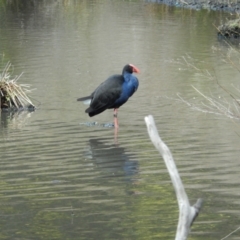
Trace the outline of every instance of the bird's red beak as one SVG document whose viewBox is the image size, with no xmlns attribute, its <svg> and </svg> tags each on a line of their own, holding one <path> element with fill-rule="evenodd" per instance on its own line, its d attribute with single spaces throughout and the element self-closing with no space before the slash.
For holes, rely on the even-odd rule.
<svg viewBox="0 0 240 240">
<path fill-rule="evenodd" d="M 128 64 L 133 68 L 133 72 L 138 73 L 140 73 L 140 71 L 137 67 L 132 64 Z"/>
</svg>

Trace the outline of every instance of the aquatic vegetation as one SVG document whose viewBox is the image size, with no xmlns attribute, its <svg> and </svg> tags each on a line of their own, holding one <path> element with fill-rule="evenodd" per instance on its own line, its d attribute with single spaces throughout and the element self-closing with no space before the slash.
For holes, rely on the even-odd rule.
<svg viewBox="0 0 240 240">
<path fill-rule="evenodd" d="M 21 75 L 14 77 L 16 78 L 11 78 L 11 76 L 9 72 L 10 66 L 11 68 L 11 63 L 7 63 L 7 64 L 4 69 L 0 75 L 0 101 L 1 109 L 7 111 L 13 111 L 26 109 L 30 110 L 34 110 L 35 108 L 34 104 L 32 102 L 27 95 L 27 93 L 31 92 L 30 87 L 30 85 L 24 84 L 18 84 L 17 82 Z"/>
<path fill-rule="evenodd" d="M 218 34 L 222 36 L 224 36 L 230 38 L 239 38 L 240 34 L 240 19 L 238 18 L 239 19 L 231 20 L 222 25 L 218 27 Z"/>
</svg>

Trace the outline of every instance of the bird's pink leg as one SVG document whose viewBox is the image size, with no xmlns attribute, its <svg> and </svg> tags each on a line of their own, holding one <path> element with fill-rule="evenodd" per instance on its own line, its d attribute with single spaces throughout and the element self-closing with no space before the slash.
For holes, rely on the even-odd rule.
<svg viewBox="0 0 240 240">
<path fill-rule="evenodd" d="M 114 118 L 114 126 L 115 128 L 119 128 L 117 114 L 117 110 L 119 109 L 115 108 L 114 111 L 114 116 L 113 114 Z"/>
<path fill-rule="evenodd" d="M 118 137 L 118 128 L 114 128 L 114 140 L 115 144 L 118 144 L 118 139 L 117 141 Z"/>
</svg>

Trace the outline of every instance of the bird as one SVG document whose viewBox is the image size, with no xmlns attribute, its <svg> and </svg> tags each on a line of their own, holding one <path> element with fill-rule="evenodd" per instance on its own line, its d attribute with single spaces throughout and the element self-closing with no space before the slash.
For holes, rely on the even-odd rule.
<svg viewBox="0 0 240 240">
<path fill-rule="evenodd" d="M 140 71 L 137 67 L 132 64 L 127 64 L 123 67 L 122 74 L 117 74 L 113 75 L 108 78 L 97 87 L 89 96 L 78 98 L 77 101 L 83 101 L 90 100 L 90 106 L 84 111 L 91 117 L 101 113 L 107 109 L 114 109 L 114 127 L 119 128 L 117 116 L 118 108 L 128 101 L 129 98 L 137 91 L 139 84 L 138 78 L 132 73 L 140 73 Z"/>
</svg>

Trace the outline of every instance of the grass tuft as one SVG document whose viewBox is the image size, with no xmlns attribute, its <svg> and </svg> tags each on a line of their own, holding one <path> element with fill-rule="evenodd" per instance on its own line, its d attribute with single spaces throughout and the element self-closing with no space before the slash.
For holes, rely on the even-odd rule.
<svg viewBox="0 0 240 240">
<path fill-rule="evenodd" d="M 12 79 L 9 72 L 10 66 L 11 68 L 11 63 L 8 62 L 3 71 L 0 75 L 0 100 L 1 110 L 10 111 L 15 111 L 27 109 L 30 110 L 34 110 L 35 108 L 34 104 L 32 102 L 27 95 L 27 93 L 31 92 L 30 87 L 30 85 L 22 84 L 18 84 L 17 82 L 19 78 L 20 78 L 22 74 L 13 78 Z"/>
</svg>

